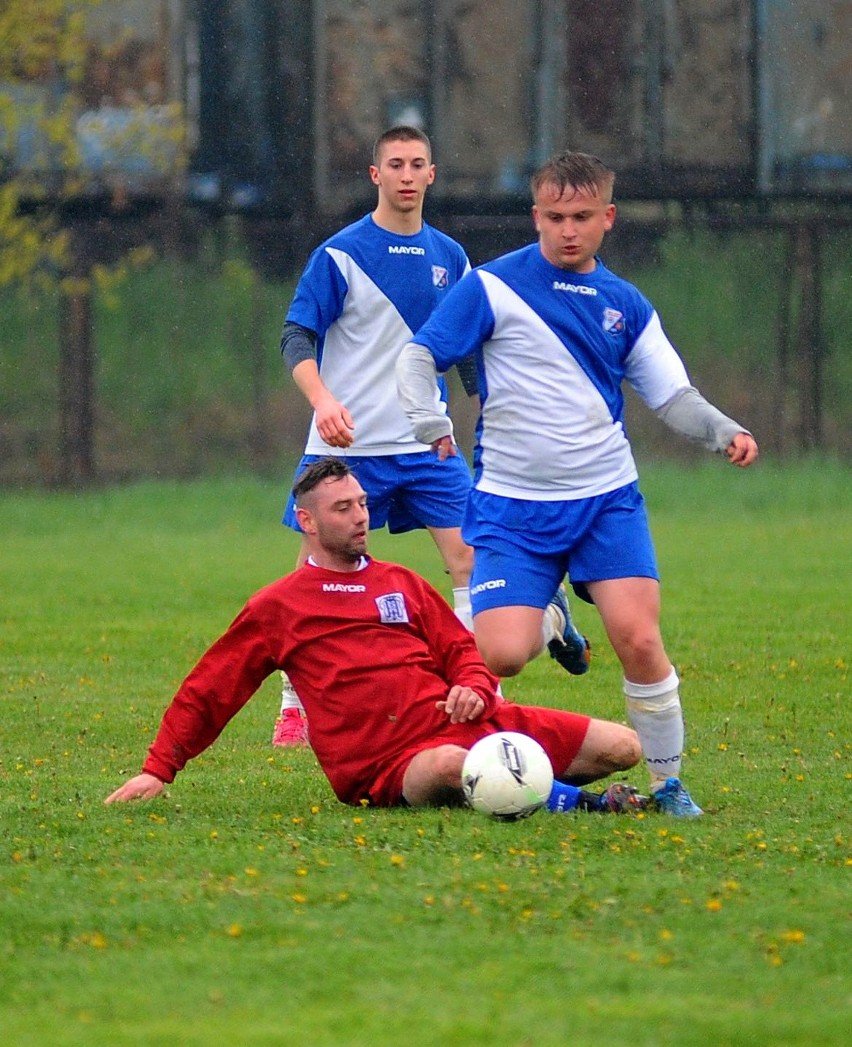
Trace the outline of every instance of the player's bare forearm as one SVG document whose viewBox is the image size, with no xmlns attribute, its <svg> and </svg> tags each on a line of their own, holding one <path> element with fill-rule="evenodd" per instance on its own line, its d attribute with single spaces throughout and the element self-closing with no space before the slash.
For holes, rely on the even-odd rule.
<svg viewBox="0 0 852 1047">
<path fill-rule="evenodd" d="M 354 440 L 354 421 L 349 411 L 334 395 L 321 379 L 315 360 L 303 360 L 293 370 L 292 374 L 296 384 L 314 410 L 317 429 L 321 437 L 329 446 L 343 448 L 350 447 Z"/>
</svg>

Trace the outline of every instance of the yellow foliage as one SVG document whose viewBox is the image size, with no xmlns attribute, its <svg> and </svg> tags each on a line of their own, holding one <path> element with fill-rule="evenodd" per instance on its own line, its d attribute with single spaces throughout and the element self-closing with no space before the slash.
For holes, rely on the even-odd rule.
<svg viewBox="0 0 852 1047">
<path fill-rule="evenodd" d="M 68 236 L 61 231 L 56 204 L 83 193 L 90 177 L 81 165 L 82 103 L 78 88 L 83 79 L 92 46 L 87 36 L 87 14 L 103 0 L 29 0 L 25 3 L 0 3 L 0 179 L 0 261 L 0 286 L 21 282 L 37 287 L 69 287 L 61 282 L 67 266 Z M 99 111 L 84 114 L 110 155 L 141 157 L 156 177 L 171 175 L 183 167 L 185 131 L 181 106 L 171 105 L 122 107 L 120 119 L 99 119 Z M 92 282 L 110 297 L 131 267 L 147 264 L 153 252 L 144 247 L 108 270 L 102 267 L 92 274 Z"/>
</svg>

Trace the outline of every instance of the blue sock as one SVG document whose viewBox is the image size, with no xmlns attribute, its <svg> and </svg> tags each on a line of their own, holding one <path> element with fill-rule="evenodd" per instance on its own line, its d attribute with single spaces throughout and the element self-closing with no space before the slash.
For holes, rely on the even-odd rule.
<svg viewBox="0 0 852 1047">
<path fill-rule="evenodd" d="M 577 808 L 582 791 L 577 787 L 558 781 L 554 780 L 551 792 L 546 803 L 547 809 L 552 812 L 561 813 Z"/>
</svg>

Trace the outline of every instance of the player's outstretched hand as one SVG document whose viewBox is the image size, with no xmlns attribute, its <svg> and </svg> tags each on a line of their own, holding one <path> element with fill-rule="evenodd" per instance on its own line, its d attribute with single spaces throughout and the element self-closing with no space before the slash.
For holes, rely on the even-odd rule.
<svg viewBox="0 0 852 1047">
<path fill-rule="evenodd" d="M 161 793 L 165 786 L 161 780 L 152 775 L 143 772 L 126 782 L 104 800 L 104 804 L 111 804 L 115 802 L 124 802 L 139 799 L 152 799 Z"/>
<path fill-rule="evenodd" d="M 734 438 L 726 450 L 726 455 L 731 463 L 740 467 L 745 467 L 753 463 L 758 458 L 758 446 L 752 435 L 740 431 Z"/>
<path fill-rule="evenodd" d="M 485 708 L 485 701 L 477 692 L 468 687 L 455 685 L 450 690 L 445 700 L 436 703 L 437 708 L 447 713 L 452 723 L 464 722 L 475 719 L 481 715 Z"/>
<path fill-rule="evenodd" d="M 445 436 L 433 442 L 432 447 L 436 453 L 439 461 L 444 461 L 449 457 L 456 456 L 457 452 L 457 448 L 451 436 Z"/>
</svg>

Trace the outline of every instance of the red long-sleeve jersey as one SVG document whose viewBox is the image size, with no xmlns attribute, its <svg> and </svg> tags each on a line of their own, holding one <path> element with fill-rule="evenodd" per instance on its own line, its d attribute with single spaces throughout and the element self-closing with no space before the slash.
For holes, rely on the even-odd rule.
<svg viewBox="0 0 852 1047">
<path fill-rule="evenodd" d="M 365 796 L 380 770 L 404 751 L 432 738 L 449 724 L 447 715 L 435 707 L 453 685 L 471 686 L 485 700 L 484 720 L 497 706 L 497 679 L 486 669 L 470 633 L 464 628 L 441 595 L 414 572 L 395 564 L 369 560 L 361 571 L 342 573 L 307 565 L 255 593 L 221 638 L 213 644 L 184 681 L 164 715 L 143 769 L 164 781 L 171 781 L 187 761 L 208 747 L 272 672 L 285 669 L 305 708 L 309 720 L 311 745 L 339 800 L 352 803 Z"/>
</svg>

